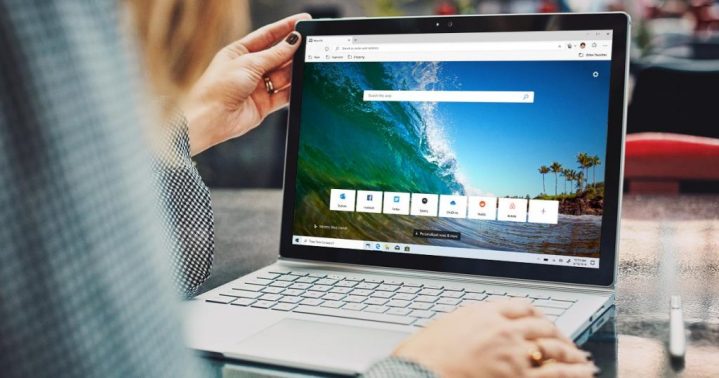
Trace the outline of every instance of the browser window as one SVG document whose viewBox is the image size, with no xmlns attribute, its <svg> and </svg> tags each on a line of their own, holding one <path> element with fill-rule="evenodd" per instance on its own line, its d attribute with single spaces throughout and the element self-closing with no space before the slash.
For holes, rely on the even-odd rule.
<svg viewBox="0 0 719 378">
<path fill-rule="evenodd" d="M 612 32 L 608 30 L 570 31 L 329 36 L 307 36 L 301 114 L 293 236 L 293 244 L 364 250 L 380 253 L 420 254 L 591 268 L 598 268 L 604 189 L 604 159 L 607 135 Z"/>
</svg>

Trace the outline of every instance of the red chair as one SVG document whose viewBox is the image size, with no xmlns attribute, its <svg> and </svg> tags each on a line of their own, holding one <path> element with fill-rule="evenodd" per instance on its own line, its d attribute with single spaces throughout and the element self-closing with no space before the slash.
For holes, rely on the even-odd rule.
<svg viewBox="0 0 719 378">
<path fill-rule="evenodd" d="M 625 166 L 624 171 L 625 185 L 630 193 L 678 193 L 680 181 L 693 180 L 719 181 L 719 139 L 667 133 L 648 133 L 627 134 L 625 152 Z"/>
</svg>

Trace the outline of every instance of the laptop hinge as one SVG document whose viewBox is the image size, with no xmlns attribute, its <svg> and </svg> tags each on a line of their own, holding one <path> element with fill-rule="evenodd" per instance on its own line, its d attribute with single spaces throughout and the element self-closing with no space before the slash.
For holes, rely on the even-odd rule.
<svg viewBox="0 0 719 378">
<path fill-rule="evenodd" d="M 611 295 L 614 291 L 614 286 L 601 286 L 522 279 L 496 277 L 445 272 L 440 272 L 399 268 L 393 268 L 369 265 L 351 264 L 317 261 L 280 257 L 278 263 L 289 268 L 294 267 L 300 268 L 323 269 L 337 271 L 361 273 L 384 274 L 394 276 L 399 276 L 473 283 L 495 284 L 519 286 L 530 288 L 540 288 L 576 291 L 590 293 Z"/>
</svg>

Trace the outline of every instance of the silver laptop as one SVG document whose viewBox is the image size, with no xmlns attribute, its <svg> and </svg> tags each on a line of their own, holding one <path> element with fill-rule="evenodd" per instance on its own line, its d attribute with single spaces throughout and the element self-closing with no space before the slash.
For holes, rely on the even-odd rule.
<svg viewBox="0 0 719 378">
<path fill-rule="evenodd" d="M 235 359 L 331 373 L 357 374 L 389 354 L 401 340 L 445 314 L 467 304 L 515 298 L 533 303 L 568 336 L 575 339 L 613 304 L 621 192 L 629 17 L 624 13 L 306 20 L 296 25 L 304 40 L 295 57 L 288 132 L 279 261 L 201 295 L 187 305 L 189 347 Z"/>
</svg>

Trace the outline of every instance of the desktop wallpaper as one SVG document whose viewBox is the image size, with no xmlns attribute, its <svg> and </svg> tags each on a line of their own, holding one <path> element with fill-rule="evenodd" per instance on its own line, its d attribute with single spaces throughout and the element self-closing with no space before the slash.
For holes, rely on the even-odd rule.
<svg viewBox="0 0 719 378">
<path fill-rule="evenodd" d="M 485 249 L 598 257 L 603 199 L 604 158 L 606 143 L 610 61 L 498 61 L 446 62 L 367 62 L 309 63 L 305 65 L 293 233 L 298 235 Z M 559 224 L 518 223 L 501 221 L 329 211 L 330 192 L 332 188 L 382 191 L 547 199 L 559 201 Z M 363 90 L 535 91 L 535 103 L 363 102 Z M 461 232 L 461 240 L 414 238 L 413 229 Z"/>
</svg>

